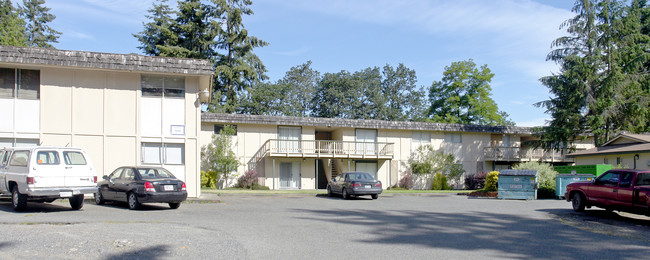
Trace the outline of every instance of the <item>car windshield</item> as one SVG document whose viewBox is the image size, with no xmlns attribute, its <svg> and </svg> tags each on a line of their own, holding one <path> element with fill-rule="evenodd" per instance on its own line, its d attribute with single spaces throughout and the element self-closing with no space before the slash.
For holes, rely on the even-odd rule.
<svg viewBox="0 0 650 260">
<path fill-rule="evenodd" d="M 161 168 L 139 168 L 137 169 L 142 179 L 149 179 L 168 178 L 175 179 L 175 176 L 171 173 L 165 169 Z"/>
<path fill-rule="evenodd" d="M 374 180 L 374 177 L 371 175 L 367 173 L 349 173 L 348 176 L 349 179 L 352 180 Z"/>
</svg>

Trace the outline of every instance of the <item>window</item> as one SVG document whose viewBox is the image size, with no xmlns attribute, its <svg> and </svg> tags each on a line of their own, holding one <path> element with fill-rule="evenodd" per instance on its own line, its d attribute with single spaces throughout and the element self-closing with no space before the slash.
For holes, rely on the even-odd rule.
<svg viewBox="0 0 650 260">
<path fill-rule="evenodd" d="M 617 157 L 617 165 L 622 165 L 623 162 L 621 157 Z"/>
<path fill-rule="evenodd" d="M 65 151 L 63 153 L 64 160 L 66 165 L 86 165 L 87 163 L 85 159 L 85 158 L 81 152 L 77 152 Z"/>
<path fill-rule="evenodd" d="M 224 128 L 229 127 L 233 128 L 234 130 L 234 134 L 232 135 L 237 135 L 237 125 L 225 125 L 218 124 L 214 125 L 214 134 L 220 134 L 220 133 Z"/>
<path fill-rule="evenodd" d="M 599 178 L 597 182 L 597 184 L 603 185 L 616 186 L 618 185 L 620 174 L 615 172 L 609 172 Z"/>
<path fill-rule="evenodd" d="M 445 133 L 445 141 L 451 143 L 462 143 L 462 134 L 460 133 Z"/>
<path fill-rule="evenodd" d="M 502 146 L 505 147 L 510 147 L 511 145 L 511 136 L 509 135 L 503 135 L 502 142 Z"/>
<path fill-rule="evenodd" d="M 17 166 L 26 167 L 29 157 L 29 151 L 15 151 L 13 154 L 9 164 L 11 166 Z"/>
<path fill-rule="evenodd" d="M 39 151 L 37 154 L 37 163 L 40 165 L 57 165 L 60 163 L 59 159 L 58 152 L 54 151 Z"/>
<path fill-rule="evenodd" d="M 295 153 L 300 152 L 301 144 L 300 142 L 302 129 L 299 127 L 287 127 L 280 126 L 278 129 L 278 139 L 280 139 L 279 144 L 279 148 L 280 152 L 293 152 Z"/>
<path fill-rule="evenodd" d="M 120 178 L 121 176 L 121 174 L 123 170 L 123 168 L 119 168 L 117 169 L 109 175 L 108 179 L 114 181 Z"/>
<path fill-rule="evenodd" d="M 162 143 L 142 143 L 141 148 L 141 162 L 145 164 L 169 164 L 180 165 L 184 164 L 184 144 L 168 143 L 160 144 Z"/>
<path fill-rule="evenodd" d="M 40 99 L 40 71 L 36 70 L 16 69 L 0 68 L 0 98 L 12 98 L 16 97 L 20 99 Z"/>
<path fill-rule="evenodd" d="M 124 170 L 122 179 L 127 180 L 135 180 L 135 173 L 132 168 L 125 168 Z"/>
<path fill-rule="evenodd" d="M 430 140 L 431 140 L 429 132 L 414 131 L 412 135 L 412 142 L 411 148 L 412 152 L 421 146 L 430 144 Z"/>
<path fill-rule="evenodd" d="M 377 130 L 373 129 L 356 129 L 356 152 L 362 154 L 376 154 L 377 146 L 376 141 L 377 143 Z"/>
<path fill-rule="evenodd" d="M 142 96 L 161 97 L 169 97 L 184 98 L 185 90 L 185 81 L 184 77 L 169 77 L 153 75 L 142 75 L 141 80 Z"/>
</svg>

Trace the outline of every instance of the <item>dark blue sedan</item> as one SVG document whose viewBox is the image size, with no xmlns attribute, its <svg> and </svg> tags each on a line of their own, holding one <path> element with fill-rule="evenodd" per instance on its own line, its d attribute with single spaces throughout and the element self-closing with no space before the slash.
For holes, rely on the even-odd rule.
<svg viewBox="0 0 650 260">
<path fill-rule="evenodd" d="M 99 205 L 103 204 L 107 201 L 127 202 L 130 210 L 136 209 L 140 207 L 141 203 L 168 203 L 171 209 L 175 209 L 179 207 L 182 201 L 187 199 L 186 183 L 178 179 L 170 172 L 164 168 L 156 167 L 120 167 L 107 176 L 103 176 L 103 181 L 98 182 L 98 191 L 95 195 L 95 202 Z"/>
</svg>

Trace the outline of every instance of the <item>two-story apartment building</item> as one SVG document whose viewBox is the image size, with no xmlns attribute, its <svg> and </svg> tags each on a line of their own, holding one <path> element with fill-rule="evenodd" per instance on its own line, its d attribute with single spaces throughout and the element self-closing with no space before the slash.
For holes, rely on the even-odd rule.
<svg viewBox="0 0 650 260">
<path fill-rule="evenodd" d="M 200 193 L 200 145 L 199 138 L 201 114 L 200 101 L 201 93 L 209 94 L 213 72 L 212 62 L 205 60 L 167 58 L 125 54 L 114 54 L 0 46 L 0 147 L 40 145 L 79 147 L 88 152 L 100 178 L 122 165 L 155 165 L 167 168 L 187 183 L 188 196 L 197 197 Z"/>
<path fill-rule="evenodd" d="M 412 122 L 396 122 L 376 120 L 361 120 L 297 117 L 264 116 L 202 113 L 202 123 L 201 144 L 205 145 L 210 142 L 212 134 L 216 133 L 227 124 L 236 127 L 235 146 L 236 153 L 242 164 L 237 171 L 241 175 L 247 170 L 256 170 L 259 175 L 259 182 L 273 189 L 324 189 L 332 176 L 344 171 L 362 171 L 371 173 L 384 183 L 384 188 L 394 185 L 408 168 L 408 161 L 414 151 L 421 145 L 431 145 L 437 150 L 453 154 L 467 174 L 511 167 L 513 164 L 524 161 L 542 161 L 560 165 L 572 163 L 571 159 L 564 157 L 564 153 L 550 153 L 527 146 L 526 141 L 534 139 L 531 128 L 508 126 L 489 126 Z M 589 143 L 580 144 L 579 148 L 589 148 Z"/>
</svg>

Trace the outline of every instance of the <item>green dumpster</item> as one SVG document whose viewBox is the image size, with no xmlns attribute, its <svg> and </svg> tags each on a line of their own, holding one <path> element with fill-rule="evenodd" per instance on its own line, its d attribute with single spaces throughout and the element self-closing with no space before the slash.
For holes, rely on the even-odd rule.
<svg viewBox="0 0 650 260">
<path fill-rule="evenodd" d="M 537 199 L 537 178 L 538 172 L 535 170 L 513 170 L 509 169 L 507 170 L 500 170 L 498 177 L 498 193 L 497 197 L 500 199 L 512 199 L 533 200 Z"/>
<path fill-rule="evenodd" d="M 598 176 L 607 171 L 612 169 L 612 165 L 608 164 L 598 164 L 596 165 L 587 165 L 565 166 L 554 166 L 554 170 L 562 174 L 591 174 L 597 177 Z"/>
<path fill-rule="evenodd" d="M 556 186 L 555 188 L 556 192 L 556 196 L 561 199 L 564 199 L 564 193 L 565 195 L 567 185 L 574 182 L 588 181 L 592 181 L 595 177 L 594 175 L 590 174 L 558 174 L 556 177 Z"/>
</svg>

